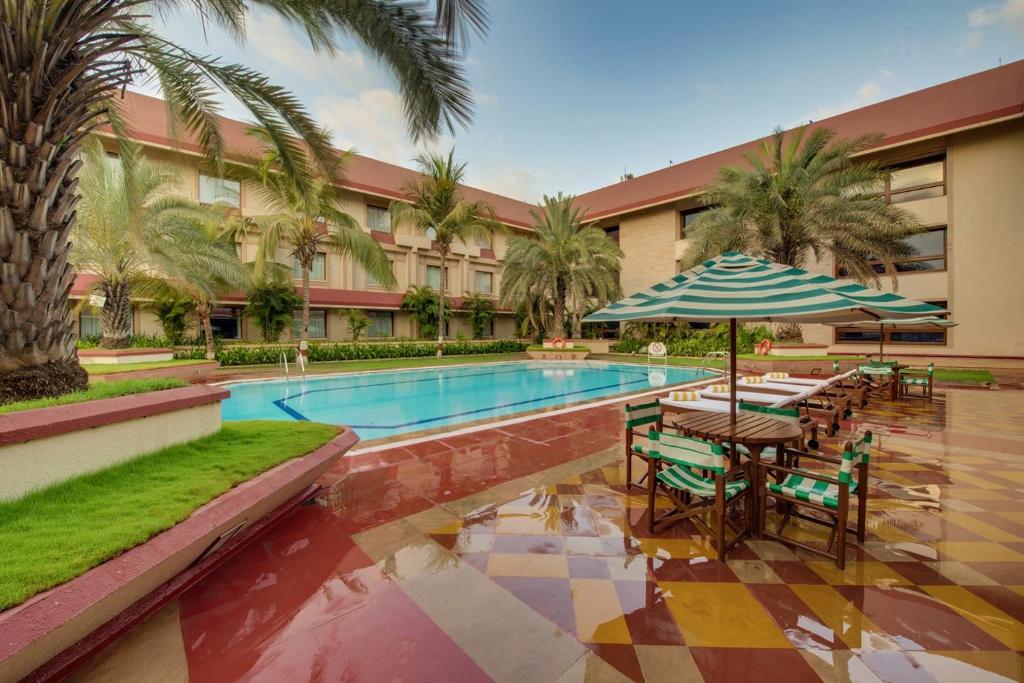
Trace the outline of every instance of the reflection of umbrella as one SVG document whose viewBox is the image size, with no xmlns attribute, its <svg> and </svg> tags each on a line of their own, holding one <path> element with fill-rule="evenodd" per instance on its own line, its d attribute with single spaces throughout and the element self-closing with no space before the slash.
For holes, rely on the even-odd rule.
<svg viewBox="0 0 1024 683">
<path fill-rule="evenodd" d="M 736 321 L 815 322 L 856 322 L 868 317 L 882 319 L 940 315 L 946 312 L 939 307 L 863 286 L 848 280 L 842 280 L 734 252 L 727 252 L 696 267 L 610 305 L 586 317 L 585 322 L 626 321 L 667 321 L 675 319 L 711 322 L 728 321 L 730 328 L 731 388 L 730 415 L 734 423 L 736 414 Z"/>
<path fill-rule="evenodd" d="M 879 363 L 884 359 L 884 328 L 919 327 L 950 328 L 958 324 L 948 319 L 932 316 L 925 316 L 916 318 L 894 319 L 866 320 L 850 323 L 828 323 L 835 327 L 848 327 L 878 329 L 879 337 Z"/>
</svg>

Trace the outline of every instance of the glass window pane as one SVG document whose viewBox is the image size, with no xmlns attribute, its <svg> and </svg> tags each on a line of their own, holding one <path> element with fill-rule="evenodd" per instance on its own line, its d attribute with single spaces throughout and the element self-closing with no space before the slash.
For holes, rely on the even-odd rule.
<svg viewBox="0 0 1024 683">
<path fill-rule="evenodd" d="M 318 252 L 315 256 L 310 271 L 310 280 L 326 280 L 325 266 L 326 254 L 322 252 Z M 301 266 L 299 261 L 296 257 L 293 262 L 293 277 L 300 280 L 302 276 Z"/>
<path fill-rule="evenodd" d="M 878 342 L 880 337 L 880 331 L 856 328 L 837 328 L 837 342 L 858 343 Z"/>
<path fill-rule="evenodd" d="M 475 276 L 475 288 L 478 293 L 491 294 L 493 290 L 493 274 L 489 272 L 476 271 Z"/>
<path fill-rule="evenodd" d="M 943 228 L 914 235 L 904 240 L 904 243 L 913 248 L 917 256 L 945 255 L 946 229 Z"/>
<path fill-rule="evenodd" d="M 393 337 L 393 313 L 385 311 L 366 311 L 369 320 L 369 324 L 367 328 L 367 335 L 370 337 Z"/>
<path fill-rule="evenodd" d="M 99 315 L 82 313 L 80 317 L 79 322 L 79 338 L 99 337 L 102 336 L 102 328 Z"/>
<path fill-rule="evenodd" d="M 233 307 L 220 307 L 211 309 L 210 321 L 212 330 L 215 337 L 226 339 L 237 339 L 241 337 L 241 326 L 240 321 L 241 309 Z"/>
<path fill-rule="evenodd" d="M 240 207 L 240 182 L 233 180 L 200 174 L 199 196 L 200 202 L 209 204 L 222 203 L 235 208 Z"/>
<path fill-rule="evenodd" d="M 432 241 L 436 239 L 436 229 L 431 227 L 427 229 L 425 233 L 427 238 Z"/>
<path fill-rule="evenodd" d="M 919 331 L 909 330 L 894 330 L 889 333 L 889 340 L 893 342 L 924 344 L 945 344 L 945 330 L 939 330 Z"/>
<path fill-rule="evenodd" d="M 321 309 L 310 309 L 309 330 L 308 335 L 310 339 L 321 339 L 326 338 L 326 311 Z M 293 310 L 294 326 L 293 330 L 295 339 L 301 337 L 302 310 Z"/>
<path fill-rule="evenodd" d="M 426 270 L 426 285 L 436 290 L 440 290 L 440 266 L 427 265 Z M 451 277 L 450 268 L 446 268 L 446 273 L 448 280 L 446 288 L 450 290 L 451 286 L 450 277 Z"/>
<path fill-rule="evenodd" d="M 388 209 L 382 208 L 377 206 L 367 205 L 367 220 L 368 226 L 371 231 L 390 233 L 392 232 L 392 227 L 390 213 Z"/>
<path fill-rule="evenodd" d="M 481 235 L 476 235 L 473 240 L 475 245 L 483 249 L 492 249 L 492 236 L 489 234 L 483 234 Z"/>
<path fill-rule="evenodd" d="M 927 162 L 893 170 L 890 180 L 891 191 L 928 184 L 943 182 L 944 164 L 942 160 Z"/>
<path fill-rule="evenodd" d="M 946 266 L 945 259 L 933 259 L 933 260 L 898 262 L 894 263 L 896 271 L 901 273 L 930 271 L 939 270 L 945 270 Z"/>
<path fill-rule="evenodd" d="M 939 197 L 944 195 L 944 186 L 935 186 L 931 187 L 907 191 L 893 192 L 890 199 L 890 203 L 899 203 L 934 197 Z"/>
</svg>

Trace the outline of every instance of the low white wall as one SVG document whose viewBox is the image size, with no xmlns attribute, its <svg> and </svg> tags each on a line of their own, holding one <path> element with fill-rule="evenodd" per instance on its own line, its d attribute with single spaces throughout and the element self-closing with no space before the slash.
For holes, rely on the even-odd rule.
<svg viewBox="0 0 1024 683">
<path fill-rule="evenodd" d="M 32 490 L 104 468 L 165 447 L 199 438 L 219 431 L 221 424 L 220 401 L 168 412 L 0 446 L 0 500 L 15 499 Z"/>
</svg>

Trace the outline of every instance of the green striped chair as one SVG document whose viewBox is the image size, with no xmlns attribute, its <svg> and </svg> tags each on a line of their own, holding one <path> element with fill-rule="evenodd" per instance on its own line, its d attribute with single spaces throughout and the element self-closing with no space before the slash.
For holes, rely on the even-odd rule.
<svg viewBox="0 0 1024 683">
<path fill-rule="evenodd" d="M 727 551 L 751 532 L 754 510 L 750 500 L 750 462 L 727 469 L 728 458 L 724 446 L 699 439 L 650 430 L 647 455 L 657 476 L 648 479 L 648 511 L 649 533 L 689 518 L 700 529 L 715 539 L 719 561 L 725 561 Z M 673 509 L 656 518 L 655 500 L 658 487 L 676 504 Z M 745 501 L 744 526 L 739 526 L 727 517 L 727 510 L 741 500 Z M 714 513 L 713 526 L 701 518 L 708 513 Z M 733 540 L 727 542 L 726 531 L 727 527 L 734 532 Z"/>
<path fill-rule="evenodd" d="M 737 408 L 742 411 L 771 415 L 790 420 L 799 425 L 803 431 L 803 436 L 798 447 L 800 451 L 805 447 L 816 450 L 820 447 L 817 439 L 818 431 L 818 422 L 808 415 L 801 416 L 799 408 L 777 408 L 759 405 L 740 400 Z M 775 459 L 776 451 L 775 447 L 766 447 L 761 454 L 761 458 Z M 744 455 L 749 455 L 749 451 L 744 445 L 736 445 L 736 451 Z"/>
<path fill-rule="evenodd" d="M 646 440 L 652 424 L 657 431 L 662 431 L 663 427 L 661 403 L 657 398 L 651 402 L 640 404 L 625 404 L 625 447 L 627 490 L 634 486 L 642 488 L 646 473 L 639 483 L 633 483 L 632 469 L 633 457 L 639 457 L 647 463 L 649 472 L 652 466 L 646 454 L 646 450 L 642 445 L 634 443 L 637 436 Z"/>
<path fill-rule="evenodd" d="M 890 388 L 890 384 L 893 380 L 894 372 L 890 363 L 882 363 L 872 362 L 867 364 L 862 364 L 859 368 L 859 375 L 867 389 L 868 393 L 880 398 L 888 398 Z"/>
<path fill-rule="evenodd" d="M 863 381 L 859 371 L 848 380 L 843 380 L 836 385 L 840 391 L 851 398 L 851 404 L 855 404 L 859 408 L 864 408 L 867 404 L 867 396 L 868 390 Z M 833 372 L 838 375 L 843 372 L 839 361 L 833 360 L 832 365 Z"/>
<path fill-rule="evenodd" d="M 765 487 L 767 495 L 761 496 L 760 527 L 766 527 L 767 498 L 773 498 L 784 507 L 785 511 L 775 531 L 763 530 L 764 535 L 789 545 L 833 558 L 839 570 L 845 568 L 847 532 L 855 533 L 858 543 L 864 543 L 868 493 L 868 466 L 872 435 L 869 430 L 858 440 L 845 443 L 841 457 L 837 457 L 786 450 L 785 457 L 786 465 L 762 463 L 760 485 Z M 793 516 L 832 528 L 825 550 L 782 536 L 784 527 Z M 795 456 L 838 466 L 837 477 L 829 476 L 822 471 L 794 467 L 790 464 Z M 855 528 L 849 528 L 850 495 L 857 499 L 857 523 Z M 775 482 L 768 479 L 768 473 L 785 476 Z M 812 509 L 822 516 L 814 516 L 801 512 L 805 508 Z"/>
<path fill-rule="evenodd" d="M 933 385 L 934 363 L 929 363 L 926 369 L 906 369 L 901 372 L 899 392 L 901 397 L 908 394 L 908 390 L 912 387 L 920 387 L 922 390 L 922 397 L 927 398 L 930 402 L 933 397 Z"/>
</svg>

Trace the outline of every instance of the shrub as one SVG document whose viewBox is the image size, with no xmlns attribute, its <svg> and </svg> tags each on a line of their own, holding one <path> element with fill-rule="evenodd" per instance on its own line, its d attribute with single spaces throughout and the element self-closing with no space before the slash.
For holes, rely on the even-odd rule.
<svg viewBox="0 0 1024 683">
<path fill-rule="evenodd" d="M 698 330 L 687 330 L 685 335 L 680 334 L 665 342 L 669 356 L 702 356 L 712 351 L 726 351 L 729 347 L 728 325 L 716 324 L 710 328 Z M 741 324 L 737 326 L 737 353 L 753 353 L 755 345 L 763 339 L 775 340 L 771 329 L 764 325 L 750 327 Z M 630 336 L 611 346 L 610 350 L 615 353 L 641 353 L 650 341 L 660 341 L 660 339 L 645 339 L 638 336 Z"/>
<path fill-rule="evenodd" d="M 129 348 L 167 348 L 175 345 L 167 338 L 156 335 L 141 334 L 130 337 Z M 91 349 L 99 346 L 100 337 L 87 337 L 76 340 L 76 347 L 79 349 Z"/>
<path fill-rule="evenodd" d="M 347 323 L 350 335 L 353 342 L 358 342 L 360 337 L 369 325 L 369 318 L 361 309 L 351 308 L 339 310 L 341 316 Z"/>
<path fill-rule="evenodd" d="M 393 343 L 310 343 L 308 359 L 312 362 L 422 357 L 433 356 L 436 352 L 435 344 L 425 342 L 397 342 Z M 281 352 L 285 353 L 290 363 L 295 360 L 296 346 L 223 346 L 217 350 L 217 359 L 223 366 L 236 365 L 267 365 L 279 363 Z M 455 355 L 513 353 L 526 351 L 526 344 L 513 340 L 497 340 L 488 342 L 450 342 L 445 345 L 444 355 Z M 179 352 L 181 358 L 203 358 L 202 349 L 186 349 Z"/>
<path fill-rule="evenodd" d="M 194 302 L 189 297 L 168 297 L 159 299 L 151 305 L 151 309 L 160 323 L 165 336 L 171 344 L 180 344 L 191 319 L 195 312 L 196 307 Z"/>
<path fill-rule="evenodd" d="M 245 311 L 247 316 L 259 325 L 264 343 L 274 343 L 278 341 L 283 331 L 293 323 L 293 312 L 302 306 L 302 299 L 296 295 L 291 284 L 271 281 L 253 287 L 249 293 Z"/>
</svg>

